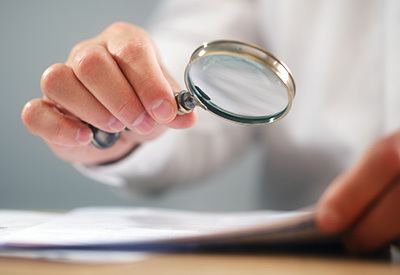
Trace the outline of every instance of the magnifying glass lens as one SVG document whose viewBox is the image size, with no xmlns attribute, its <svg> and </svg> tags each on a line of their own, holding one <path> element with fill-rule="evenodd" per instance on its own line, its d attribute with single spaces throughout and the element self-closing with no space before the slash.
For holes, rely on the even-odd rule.
<svg viewBox="0 0 400 275">
<path fill-rule="evenodd" d="M 254 61 L 238 56 L 223 54 L 216 54 L 199 59 L 192 64 L 189 77 L 191 82 L 201 97 L 209 97 L 208 102 L 214 105 L 224 111 L 243 116 L 271 116 L 284 110 L 288 104 L 289 99 L 285 86 L 276 75 L 270 70 Z"/>
<path fill-rule="evenodd" d="M 290 108 L 294 93 L 294 82 L 286 66 L 268 52 L 251 45 L 233 41 L 216 41 L 204 45 L 195 51 L 186 70 L 185 79 L 188 88 L 203 104 L 210 111 L 217 115 L 236 122 L 248 124 L 261 124 L 270 123 L 284 116 Z"/>
</svg>

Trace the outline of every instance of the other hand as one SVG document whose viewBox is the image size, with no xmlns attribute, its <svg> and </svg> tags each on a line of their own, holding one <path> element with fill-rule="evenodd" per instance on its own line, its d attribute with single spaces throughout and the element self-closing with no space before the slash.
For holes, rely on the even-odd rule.
<svg viewBox="0 0 400 275">
<path fill-rule="evenodd" d="M 357 252 L 370 252 L 383 247 L 393 242 L 399 241 L 400 235 L 400 131 L 380 140 L 373 145 L 354 166 L 337 178 L 323 195 L 317 209 L 317 222 L 322 231 L 329 234 L 344 233 L 344 241 L 350 251 Z"/>
</svg>

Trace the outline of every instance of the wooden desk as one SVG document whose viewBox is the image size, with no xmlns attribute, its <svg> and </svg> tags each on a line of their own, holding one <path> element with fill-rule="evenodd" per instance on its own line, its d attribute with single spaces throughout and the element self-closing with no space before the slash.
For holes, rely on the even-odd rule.
<svg viewBox="0 0 400 275">
<path fill-rule="evenodd" d="M 231 275 L 240 274 L 322 274 L 326 275 L 331 274 L 361 274 L 365 275 L 372 274 L 377 274 L 381 275 L 390 274 L 400 274 L 400 262 L 394 263 L 374 260 L 346 259 L 334 257 L 322 256 L 297 255 L 249 254 L 245 255 L 209 254 L 154 254 L 143 260 L 135 262 L 120 264 L 99 264 L 95 265 L 81 264 L 72 264 L 21 259 L 0 258 L 0 274 L 26 275 L 47 274 L 55 275 L 72 274 L 94 274 L 98 275 L 107 274 L 119 275 L 122 274 L 161 274 L 165 275 L 174 274 L 187 274 L 191 275 L 202 274 L 227 274 Z"/>
</svg>

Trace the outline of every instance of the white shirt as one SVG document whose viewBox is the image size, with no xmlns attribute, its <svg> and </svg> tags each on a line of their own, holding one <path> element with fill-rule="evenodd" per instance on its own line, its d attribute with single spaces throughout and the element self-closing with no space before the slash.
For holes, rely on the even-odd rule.
<svg viewBox="0 0 400 275">
<path fill-rule="evenodd" d="M 315 201 L 329 183 L 352 164 L 377 139 L 399 129 L 400 119 L 400 1 L 330 0 L 277 1 L 213 0 L 189 1 L 177 0 L 164 3 L 154 17 L 155 22 L 151 32 L 165 66 L 183 87 L 183 72 L 192 51 L 206 41 L 225 39 L 241 40 L 261 46 L 285 62 L 290 67 L 296 82 L 297 92 L 290 115 L 275 124 L 257 127 L 235 125 L 214 117 L 200 110 L 198 123 L 189 130 L 171 130 L 158 139 L 144 144 L 130 156 L 116 164 L 108 166 L 80 168 L 84 173 L 99 180 L 119 186 L 134 187 L 139 190 L 149 190 L 179 183 L 186 183 L 219 168 L 258 137 L 260 149 L 266 152 L 265 163 L 263 167 L 264 181 L 269 187 L 266 199 L 279 198 L 283 201 L 288 193 L 294 194 L 305 204 Z"/>
</svg>

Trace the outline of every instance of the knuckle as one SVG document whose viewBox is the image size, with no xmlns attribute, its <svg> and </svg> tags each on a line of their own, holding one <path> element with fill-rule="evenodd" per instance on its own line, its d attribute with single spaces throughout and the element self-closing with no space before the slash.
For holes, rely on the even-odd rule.
<svg viewBox="0 0 400 275">
<path fill-rule="evenodd" d="M 137 38 L 132 38 L 127 41 L 126 41 L 120 45 L 119 46 L 116 50 L 114 56 L 119 62 L 122 62 L 131 65 L 135 64 L 136 61 L 145 57 L 148 53 L 151 46 L 150 42 L 146 39 L 144 39 L 140 37 L 135 37 Z"/>
<path fill-rule="evenodd" d="M 143 112 L 143 108 L 138 98 L 134 97 L 130 97 L 130 98 L 124 101 L 119 101 L 114 103 L 113 109 L 115 110 L 114 114 L 117 118 L 121 118 L 123 120 L 128 121 L 131 125 L 135 119 L 136 119 L 135 114 L 137 115 Z"/>
<path fill-rule="evenodd" d="M 139 26 L 135 25 L 131 25 L 131 31 L 134 35 L 131 36 L 142 38 L 140 39 L 143 39 L 148 41 L 150 40 L 148 32 L 143 28 Z"/>
<path fill-rule="evenodd" d="M 106 61 L 107 57 L 107 54 L 106 49 L 100 46 L 92 46 L 90 47 L 86 47 L 80 50 L 80 52 L 76 55 L 73 66 L 75 71 L 77 75 L 83 76 L 89 74 L 96 68 L 100 66 Z"/>
<path fill-rule="evenodd" d="M 138 79 L 136 83 L 138 87 L 142 87 L 143 90 L 147 91 L 148 95 L 149 97 L 151 92 L 152 95 L 157 95 L 161 96 L 161 94 L 170 92 L 163 84 L 162 79 L 158 76 L 154 74 L 147 74 Z"/>
<path fill-rule="evenodd" d="M 77 44 L 71 49 L 70 54 L 70 58 L 71 56 L 73 57 L 75 56 L 85 48 L 89 45 L 89 41 L 87 40 L 83 41 L 82 41 Z"/>
<path fill-rule="evenodd" d="M 106 31 L 117 32 L 123 32 L 129 30 L 134 26 L 130 24 L 122 21 L 118 21 L 113 23 L 106 29 Z"/>
<path fill-rule="evenodd" d="M 111 24 L 105 31 L 106 32 L 111 32 L 111 33 L 119 35 L 124 36 L 128 34 L 135 37 L 146 36 L 147 36 L 147 33 L 144 29 L 139 26 L 131 24 L 126 22 L 120 21 Z"/>
<path fill-rule="evenodd" d="M 68 77 L 69 69 L 66 65 L 58 63 L 53 65 L 46 69 L 41 78 L 41 87 L 44 94 L 48 96 L 53 94 L 66 78 Z"/>
<path fill-rule="evenodd" d="M 54 130 L 50 132 L 49 136 L 47 138 L 48 141 L 52 143 L 64 143 L 66 138 L 64 133 L 67 131 L 64 129 L 68 129 L 71 126 L 68 120 L 64 118 L 65 119 L 59 119 L 55 125 L 54 128 Z"/>
</svg>

